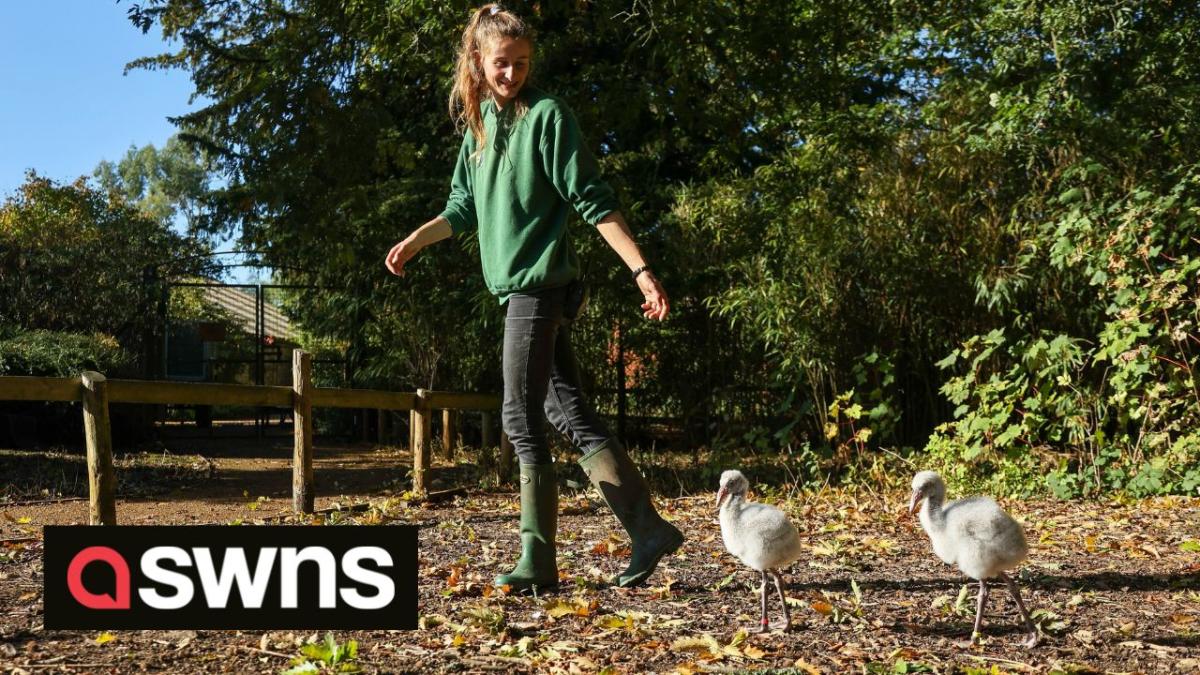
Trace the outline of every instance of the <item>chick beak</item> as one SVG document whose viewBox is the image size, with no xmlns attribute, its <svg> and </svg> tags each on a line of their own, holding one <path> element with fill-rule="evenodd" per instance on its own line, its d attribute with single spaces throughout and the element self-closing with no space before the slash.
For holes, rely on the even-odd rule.
<svg viewBox="0 0 1200 675">
<path fill-rule="evenodd" d="M 908 509 L 909 513 L 913 514 L 917 512 L 923 497 L 923 492 L 920 490 L 914 489 L 911 494 Z"/>
<path fill-rule="evenodd" d="M 717 497 L 717 508 L 720 509 L 724 501 L 729 494 L 727 488 L 721 487 L 718 492 Z"/>
</svg>

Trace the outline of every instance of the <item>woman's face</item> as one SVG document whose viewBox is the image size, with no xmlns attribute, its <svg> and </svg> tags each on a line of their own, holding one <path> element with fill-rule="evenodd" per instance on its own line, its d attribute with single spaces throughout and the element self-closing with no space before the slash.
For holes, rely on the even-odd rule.
<svg viewBox="0 0 1200 675">
<path fill-rule="evenodd" d="M 487 85 L 498 105 L 502 107 L 516 96 L 527 79 L 530 67 L 532 47 L 528 39 L 515 39 L 502 36 L 476 55 Z"/>
</svg>

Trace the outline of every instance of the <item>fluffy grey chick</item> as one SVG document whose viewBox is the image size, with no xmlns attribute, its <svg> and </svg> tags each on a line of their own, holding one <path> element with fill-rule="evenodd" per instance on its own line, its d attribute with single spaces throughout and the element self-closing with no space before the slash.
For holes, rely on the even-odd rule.
<svg viewBox="0 0 1200 675">
<path fill-rule="evenodd" d="M 955 565 L 967 576 L 980 582 L 976 617 L 971 641 L 979 634 L 988 591 L 986 580 L 998 577 L 1004 581 L 1016 602 L 1029 634 L 1024 646 L 1033 647 L 1038 643 L 1038 634 L 1023 603 L 1014 580 L 1005 573 L 1019 565 L 1027 556 L 1028 548 L 1022 527 L 990 497 L 975 496 L 944 503 L 946 488 L 942 478 L 934 471 L 922 471 L 914 477 L 909 506 L 910 513 L 920 509 L 919 521 L 931 540 L 934 552 L 945 563 Z"/>
<path fill-rule="evenodd" d="M 767 576 L 771 576 L 783 607 L 784 621 L 780 628 L 786 632 L 790 627 L 790 613 L 782 587 L 782 580 L 777 570 L 796 560 L 802 552 L 799 534 L 784 512 L 770 505 L 747 502 L 748 481 L 738 470 L 729 470 L 722 473 L 717 501 L 722 537 L 726 549 L 745 564 L 761 574 L 761 615 L 759 632 L 765 632 L 770 626 L 767 616 Z"/>
</svg>

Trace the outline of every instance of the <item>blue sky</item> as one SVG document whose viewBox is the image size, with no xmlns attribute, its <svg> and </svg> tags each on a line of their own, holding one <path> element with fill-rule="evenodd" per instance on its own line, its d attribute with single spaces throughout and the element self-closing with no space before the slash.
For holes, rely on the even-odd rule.
<svg viewBox="0 0 1200 675">
<path fill-rule="evenodd" d="M 7 196 L 23 182 L 25 170 L 31 168 L 49 178 L 66 182 L 90 173 L 101 159 L 118 160 L 131 145 L 163 144 L 175 130 L 165 117 L 196 109 L 187 103 L 193 87 L 185 71 L 155 72 L 137 70 L 123 76 L 124 64 L 138 57 L 162 53 L 168 47 L 154 30 L 144 36 L 125 16 L 134 0 L 0 0 L 0 196 Z"/>
<path fill-rule="evenodd" d="M 161 147 L 177 129 L 166 119 L 197 109 L 200 103 L 188 103 L 193 89 L 188 73 L 179 70 L 163 71 L 134 70 L 123 75 L 125 64 L 139 57 L 159 54 L 169 50 L 156 28 L 144 35 L 128 21 L 126 14 L 133 0 L 0 0 L 0 202 L 21 185 L 27 168 L 63 183 L 91 173 L 101 160 L 118 161 L 131 145 L 141 146 L 151 143 Z M 234 281 L 251 281 L 256 272 L 245 268 L 232 271 Z"/>
</svg>

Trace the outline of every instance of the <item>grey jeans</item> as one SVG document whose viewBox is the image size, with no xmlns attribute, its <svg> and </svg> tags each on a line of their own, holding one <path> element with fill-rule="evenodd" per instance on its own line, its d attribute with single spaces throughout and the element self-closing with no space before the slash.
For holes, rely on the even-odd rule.
<svg viewBox="0 0 1200 675">
<path fill-rule="evenodd" d="M 563 434 L 579 449 L 585 453 L 613 440 L 606 426 L 582 394 L 579 369 L 570 344 L 570 326 L 562 317 L 568 288 L 560 287 L 523 294 L 514 294 L 508 299 L 503 348 L 504 397 L 502 411 L 502 423 L 520 463 L 536 465 L 552 463 L 546 432 L 546 421 Z"/>
</svg>

